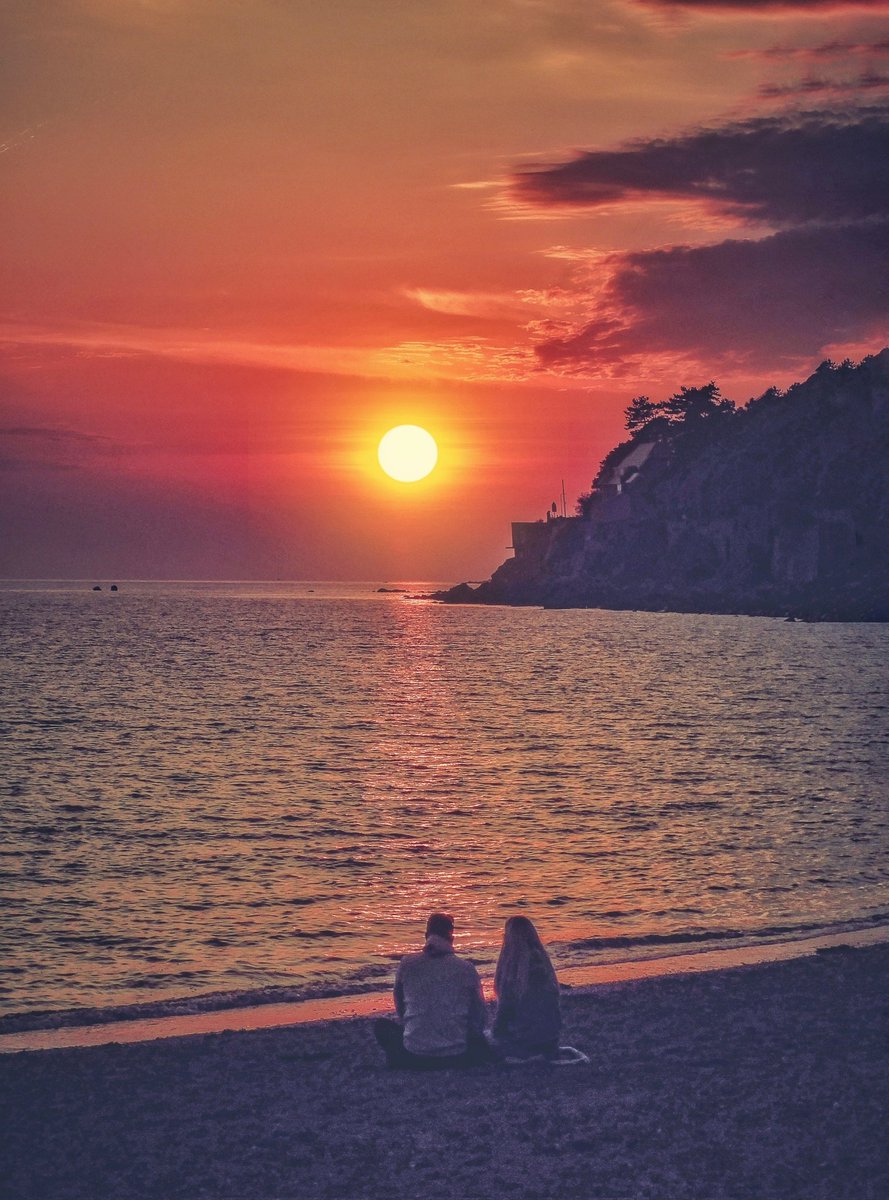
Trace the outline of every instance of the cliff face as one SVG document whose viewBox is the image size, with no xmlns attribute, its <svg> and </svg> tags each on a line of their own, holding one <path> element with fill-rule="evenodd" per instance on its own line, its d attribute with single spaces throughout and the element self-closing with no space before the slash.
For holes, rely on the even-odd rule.
<svg viewBox="0 0 889 1200">
<path fill-rule="evenodd" d="M 755 613 L 835 619 L 889 619 L 889 348 L 856 366 L 824 364 L 811 378 L 784 394 L 768 393 L 745 408 L 674 427 L 661 436 L 635 477 L 619 493 L 593 493 L 583 517 L 551 522 L 533 553 L 521 555 L 502 564 L 490 581 L 473 590 L 463 585 L 440 598 L 474 602 Z M 651 435 L 641 432 L 629 448 Z"/>
</svg>

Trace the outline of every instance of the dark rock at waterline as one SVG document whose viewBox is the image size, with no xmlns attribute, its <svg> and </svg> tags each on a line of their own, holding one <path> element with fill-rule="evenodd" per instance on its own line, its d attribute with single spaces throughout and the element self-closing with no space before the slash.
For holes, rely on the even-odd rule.
<svg viewBox="0 0 889 1200">
<path fill-rule="evenodd" d="M 474 588 L 464 582 L 444 591 L 434 592 L 423 598 L 433 599 L 448 603 L 508 603 L 512 601 L 500 601 L 494 598 L 487 598 L 488 593 L 478 594 L 490 586 L 486 583 L 481 584 L 479 588 Z"/>
</svg>

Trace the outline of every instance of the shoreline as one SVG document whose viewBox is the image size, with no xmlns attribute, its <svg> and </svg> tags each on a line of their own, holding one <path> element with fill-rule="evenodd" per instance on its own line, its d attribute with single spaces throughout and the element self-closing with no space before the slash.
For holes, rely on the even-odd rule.
<svg viewBox="0 0 889 1200">
<path fill-rule="evenodd" d="M 375 1016 L 392 1010 L 390 989 L 297 1000 L 267 1002 L 156 1015 L 141 1015 L 144 1005 L 130 1015 L 119 1015 L 114 1019 L 80 1023 L 61 1018 L 57 1024 L 15 1029 L 15 1013 L 4 1019 L 14 1030 L 5 1034 L 0 1020 L 0 1054 L 126 1044 L 219 1033 L 242 1032 Z M 575 965 L 557 970 L 564 991 L 580 994 L 604 985 L 757 966 L 807 957 L 823 950 L 861 948 L 889 943 L 889 925 L 752 945 L 695 950 L 615 963 Z M 54 1014 L 46 1013 L 44 1019 L 76 1017 L 77 1009 Z M 493 1000 L 491 978 L 483 977 L 486 1000 Z M 188 1008 L 202 998 L 198 997 L 175 1002 L 177 1007 Z M 26 1024 L 28 1014 L 20 1014 Z"/>
<path fill-rule="evenodd" d="M 380 1200 L 384 1198 L 515 1200 L 880 1200 L 889 1193 L 889 1148 L 884 1133 L 889 1089 L 889 945 L 859 949 L 837 948 L 785 962 L 611 984 L 565 995 L 562 1040 L 587 1052 L 591 1064 L 561 1068 L 542 1063 L 415 1075 L 385 1070 L 366 1019 L 0 1057 L 0 1091 L 6 1102 L 6 1187 L 15 1200 L 92 1200 L 103 1195 L 128 1200 Z"/>
<path fill-rule="evenodd" d="M 463 582 L 438 592 L 406 596 L 407 600 L 430 601 L 440 605 L 513 608 L 538 608 L 548 611 L 599 611 L 644 613 L 652 615 L 674 615 L 759 618 L 801 624 L 889 624 L 889 608 L 884 598 L 847 607 L 836 601 L 809 601 L 783 597 L 770 601 L 757 599 L 728 601 L 723 599 L 639 595 L 615 596 L 609 593 L 580 594 L 556 580 L 533 587 L 497 587 L 490 579 L 475 587 Z"/>
</svg>

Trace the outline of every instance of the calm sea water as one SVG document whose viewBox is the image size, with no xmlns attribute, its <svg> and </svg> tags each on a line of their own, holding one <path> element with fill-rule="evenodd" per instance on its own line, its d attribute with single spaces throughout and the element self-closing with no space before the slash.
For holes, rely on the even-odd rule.
<svg viewBox="0 0 889 1200">
<path fill-rule="evenodd" d="M 379 986 L 391 978 L 393 960 L 418 942 L 427 911 L 443 907 L 457 916 L 459 945 L 484 968 L 494 963 L 505 916 L 520 911 L 533 917 L 559 965 L 622 959 L 889 922 L 889 626 L 798 623 L 743 617 L 438 606 L 356 584 L 122 584 L 118 594 L 81 584 L 0 584 L 2 769 L 2 1012 L 85 1007 L 231 992 L 248 1000 L 261 989 L 293 985 L 306 996 Z"/>
</svg>

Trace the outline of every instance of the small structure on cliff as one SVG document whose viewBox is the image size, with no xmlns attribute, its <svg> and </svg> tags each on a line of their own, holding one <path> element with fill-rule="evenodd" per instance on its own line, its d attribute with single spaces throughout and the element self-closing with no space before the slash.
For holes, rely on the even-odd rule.
<svg viewBox="0 0 889 1200">
<path fill-rule="evenodd" d="M 544 555 L 551 542 L 551 538 L 556 528 L 574 522 L 577 518 L 567 516 L 567 507 L 565 495 L 565 484 L 563 479 L 561 493 L 561 515 L 558 503 L 554 500 L 544 519 L 531 522 L 513 522 L 511 526 L 512 534 L 512 544 L 509 548 L 514 551 L 515 558 L 531 564 L 542 565 Z"/>
<path fill-rule="evenodd" d="M 512 539 L 511 548 L 516 559 L 540 561 L 548 544 L 549 538 L 549 522 L 539 520 L 534 522 L 515 522 L 511 523 Z"/>
<path fill-rule="evenodd" d="M 515 522 L 511 523 L 512 543 L 511 548 L 514 552 L 515 558 L 528 562 L 541 562 L 550 542 L 555 528 L 576 520 L 577 518 L 554 515 L 548 511 L 546 518 L 531 522 Z"/>
<path fill-rule="evenodd" d="M 626 453 L 609 462 L 594 484 L 595 492 L 603 494 L 621 494 L 625 486 L 636 478 L 658 442 L 652 440 L 638 443 L 629 443 L 626 448 Z"/>
</svg>

